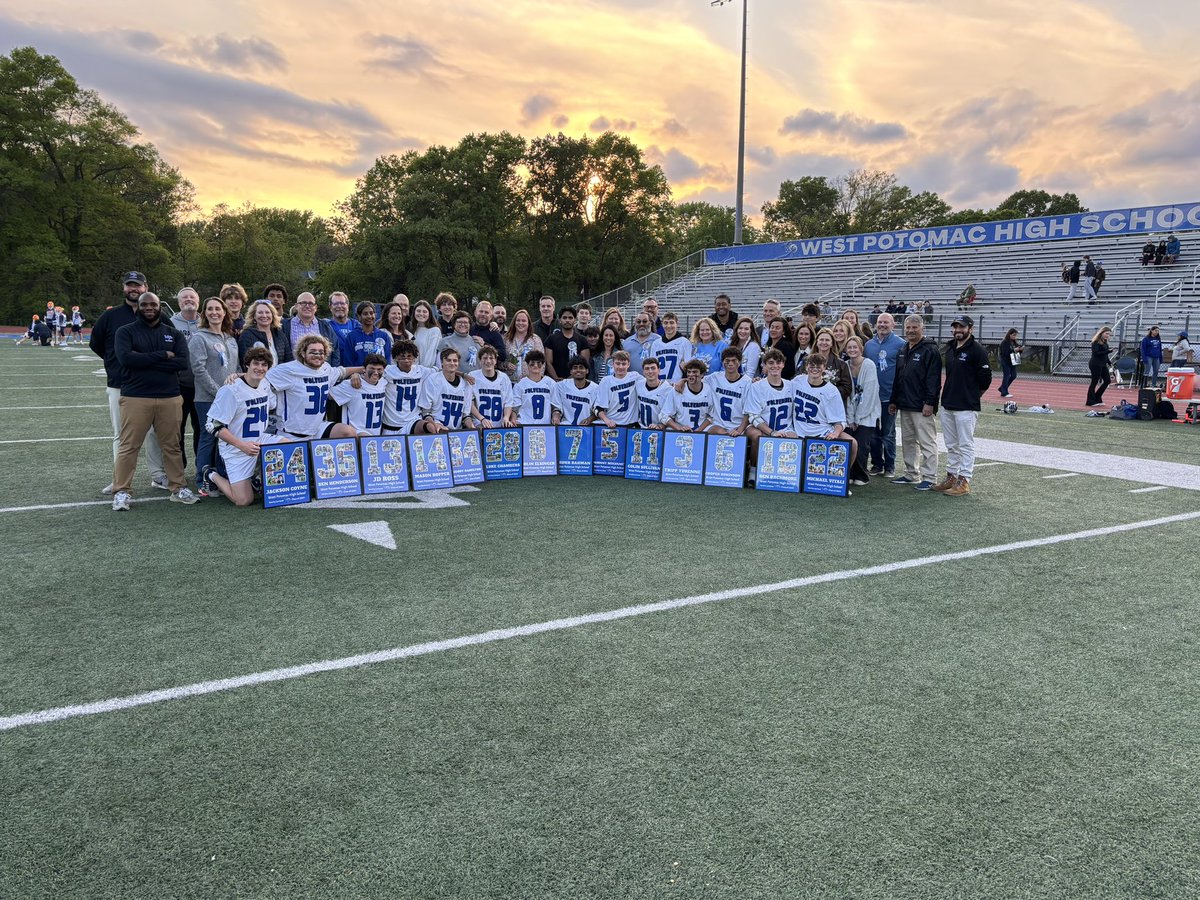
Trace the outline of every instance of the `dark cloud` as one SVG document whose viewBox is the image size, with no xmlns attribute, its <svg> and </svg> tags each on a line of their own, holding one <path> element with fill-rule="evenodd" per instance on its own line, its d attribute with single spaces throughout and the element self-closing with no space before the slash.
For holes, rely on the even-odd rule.
<svg viewBox="0 0 1200 900">
<path fill-rule="evenodd" d="M 108 32 L 118 40 L 133 48 L 141 50 L 155 51 L 165 46 L 165 41 L 154 33 L 142 30 L 132 29 L 116 29 Z"/>
<path fill-rule="evenodd" d="M 214 67 L 238 71 L 253 69 L 265 71 L 287 71 L 288 63 L 284 54 L 273 42 L 257 37 L 250 37 L 238 40 L 223 33 L 214 37 L 196 39 L 190 44 L 199 57 Z"/>
<path fill-rule="evenodd" d="M 610 120 L 607 117 L 601 116 L 593 120 L 589 125 L 589 130 L 602 132 L 606 131 L 610 128 L 611 124 Z"/>
<path fill-rule="evenodd" d="M 775 164 L 778 158 L 776 151 L 770 146 L 757 147 L 749 146 L 746 149 L 746 155 L 749 160 L 763 167 L 769 167 Z"/>
<path fill-rule="evenodd" d="M 563 128 L 570 122 L 569 117 L 560 113 L 553 116 L 550 120 L 553 127 L 559 128 Z"/>
<path fill-rule="evenodd" d="M 848 113 L 839 114 L 806 108 L 794 116 L 786 117 L 780 130 L 780 134 L 821 135 L 828 137 L 839 137 L 855 143 L 873 144 L 895 141 L 907 137 L 908 131 L 899 123 L 880 123 Z"/>
<path fill-rule="evenodd" d="M 535 94 L 526 98 L 521 107 L 521 120 L 523 124 L 533 124 L 554 111 L 558 105 L 558 101 L 544 94 Z"/>
<path fill-rule="evenodd" d="M 160 150 L 168 161 L 194 156 L 206 147 L 214 153 L 327 171 L 342 175 L 361 175 L 379 154 L 421 145 L 412 138 L 396 136 L 375 114 L 356 102 L 312 99 L 289 90 L 149 54 L 134 54 L 95 33 L 35 26 L 0 16 L 0 32 L 6 33 L 14 46 L 33 45 L 41 52 L 55 55 L 83 86 L 97 89 L 104 99 L 120 108 Z M 294 146 L 315 147 L 328 148 L 315 160 L 290 149 Z"/>
<path fill-rule="evenodd" d="M 386 34 L 363 35 L 362 41 L 375 52 L 367 61 L 368 68 L 381 66 L 398 72 L 419 76 L 424 79 L 444 82 L 447 76 L 459 76 L 463 71 L 452 64 L 445 62 L 431 44 L 412 36 L 399 37 Z"/>
<path fill-rule="evenodd" d="M 673 185 L 680 182 L 690 182 L 702 179 L 725 179 L 726 173 L 722 167 L 702 163 L 675 147 L 663 150 L 655 144 L 644 151 L 647 162 L 661 166 L 668 179 Z"/>
<path fill-rule="evenodd" d="M 593 131 L 605 132 L 611 130 L 621 132 L 627 132 L 636 130 L 637 126 L 637 122 L 621 118 L 611 119 L 602 115 L 592 121 L 589 125 L 589 129 Z"/>
<path fill-rule="evenodd" d="M 1104 131 L 1125 144 L 1123 156 L 1132 167 L 1152 167 L 1181 165 L 1190 171 L 1200 153 L 1200 81 L 1178 89 L 1166 89 L 1152 96 L 1146 101 L 1115 113 L 1102 123 Z"/>
<path fill-rule="evenodd" d="M 654 133 L 673 138 L 677 138 L 685 136 L 689 133 L 687 128 L 674 118 L 668 118 Z"/>
</svg>

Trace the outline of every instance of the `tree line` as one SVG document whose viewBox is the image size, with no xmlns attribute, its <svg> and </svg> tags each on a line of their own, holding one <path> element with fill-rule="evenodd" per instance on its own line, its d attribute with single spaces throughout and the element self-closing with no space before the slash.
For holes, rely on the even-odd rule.
<svg viewBox="0 0 1200 900">
<path fill-rule="evenodd" d="M 557 134 L 528 139 L 508 132 L 469 134 L 455 144 L 379 157 L 327 218 L 302 210 L 219 205 L 205 213 L 196 207 L 194 187 L 147 142 L 139 141 L 136 125 L 94 91 L 84 90 L 56 58 L 26 47 L 0 57 L 0 253 L 8 264 L 0 270 L 0 322 L 21 324 L 48 300 L 81 307 L 93 318 L 119 295 L 117 281 L 124 270 L 141 270 L 166 294 L 188 283 L 207 297 L 228 281 L 241 281 L 252 295 L 270 281 L 324 293 L 341 289 L 356 299 L 384 300 L 399 291 L 427 299 L 441 290 L 525 305 L 545 293 L 570 301 L 601 293 L 702 248 L 731 244 L 735 210 L 701 201 L 674 203 L 667 177 L 629 138 L 610 132 L 594 137 Z M 1041 190 L 1019 190 L 992 210 L 954 210 L 932 192 L 914 193 L 887 172 L 859 170 L 838 178 L 808 176 L 782 182 L 777 199 L 763 205 L 761 223 L 743 222 L 746 243 L 1084 211 L 1074 194 L 1053 195 Z"/>
</svg>

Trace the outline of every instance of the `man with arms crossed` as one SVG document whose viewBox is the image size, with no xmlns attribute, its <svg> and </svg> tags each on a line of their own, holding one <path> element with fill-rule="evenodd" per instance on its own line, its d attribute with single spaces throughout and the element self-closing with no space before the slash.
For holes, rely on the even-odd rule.
<svg viewBox="0 0 1200 900">
<path fill-rule="evenodd" d="M 889 410 L 894 415 L 899 413 L 905 469 L 905 474 L 891 480 L 893 484 L 911 485 L 921 492 L 931 490 L 935 484 L 937 466 L 936 415 L 941 384 L 942 363 L 937 346 L 925 337 L 923 318 L 910 314 L 904 321 L 905 344 L 899 352 Z"/>
<path fill-rule="evenodd" d="M 948 496 L 960 496 L 969 493 L 975 457 L 974 433 L 981 406 L 981 396 L 991 383 L 992 375 L 987 353 L 973 338 L 973 320 L 969 316 L 959 314 L 952 323 L 953 339 L 947 344 L 944 359 L 945 383 L 943 387 L 940 418 L 947 451 L 947 477 L 932 489 Z"/>
</svg>

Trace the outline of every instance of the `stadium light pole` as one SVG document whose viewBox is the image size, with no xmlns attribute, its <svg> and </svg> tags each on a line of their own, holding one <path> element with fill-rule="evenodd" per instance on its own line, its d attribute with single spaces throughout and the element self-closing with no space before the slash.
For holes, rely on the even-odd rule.
<svg viewBox="0 0 1200 900">
<path fill-rule="evenodd" d="M 748 0 L 742 0 L 742 33 L 741 56 L 740 100 L 738 143 L 737 174 L 734 232 L 734 245 L 743 245 L 742 235 L 745 141 L 746 97 L 747 31 L 747 14 Z M 710 0 L 710 7 L 722 6 L 734 0 Z"/>
</svg>

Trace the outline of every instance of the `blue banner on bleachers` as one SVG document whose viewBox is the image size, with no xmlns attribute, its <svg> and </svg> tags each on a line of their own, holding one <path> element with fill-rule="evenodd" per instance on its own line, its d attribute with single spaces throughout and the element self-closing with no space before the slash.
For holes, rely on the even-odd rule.
<svg viewBox="0 0 1200 900">
<path fill-rule="evenodd" d="M 310 441 L 313 464 L 313 480 L 317 500 L 361 495 L 362 491 L 356 438 L 335 438 Z"/>
<path fill-rule="evenodd" d="M 745 480 L 745 470 L 748 440 L 745 436 L 734 437 L 723 435 L 714 435 L 708 440 L 705 455 L 704 484 L 708 486 L 743 488 Z"/>
<path fill-rule="evenodd" d="M 360 460 L 363 482 L 363 493 L 368 495 L 399 492 L 405 492 L 409 490 L 407 459 L 403 435 L 363 437 L 359 439 L 360 451 Z"/>
<path fill-rule="evenodd" d="M 414 491 L 453 488 L 453 479 L 449 462 L 449 448 L 446 434 L 436 435 L 410 435 L 407 439 Z"/>
<path fill-rule="evenodd" d="M 593 435 L 591 426 L 559 426 L 557 431 L 558 451 L 558 475 L 592 475 L 592 441 Z"/>
<path fill-rule="evenodd" d="M 626 479 L 650 481 L 660 481 L 662 462 L 662 443 L 664 434 L 663 430 L 632 428 L 628 434 L 625 474 Z"/>
<path fill-rule="evenodd" d="M 706 249 L 704 253 L 705 266 L 861 254 L 865 253 L 914 251 L 926 248 L 947 248 L 1066 239 L 1101 237 L 1126 234 L 1193 230 L 1200 228 L 1200 201 L 1172 205 L 1131 208 L 1075 214 L 839 236 Z"/>
<path fill-rule="evenodd" d="M 453 432 L 447 435 L 448 440 L 452 477 L 455 485 L 476 484 L 485 480 L 480 443 L 480 433 L 472 429 L 467 431 Z"/>
<path fill-rule="evenodd" d="M 621 427 L 610 427 L 597 424 L 594 428 L 593 455 L 593 474 L 623 477 L 625 473 L 626 443 L 628 429 Z"/>
<path fill-rule="evenodd" d="M 803 454 L 803 438 L 783 438 L 761 437 L 759 441 L 755 487 L 759 490 L 799 493 L 801 489 L 801 458 Z"/>
<path fill-rule="evenodd" d="M 554 426 L 525 426 L 523 430 L 523 475 L 527 477 L 557 475 L 557 455 Z"/>
<path fill-rule="evenodd" d="M 488 480 L 498 480 L 520 478 L 522 474 L 522 434 L 520 428 L 504 428 L 502 429 L 488 429 L 483 432 L 483 444 L 485 473 Z"/>
<path fill-rule="evenodd" d="M 805 493 L 847 497 L 849 490 L 849 458 L 850 446 L 849 441 L 816 439 L 804 439 L 804 478 L 803 489 Z"/>
<path fill-rule="evenodd" d="M 688 433 L 671 431 L 665 433 L 664 437 L 661 481 L 665 483 L 673 483 L 699 485 L 703 483 L 704 455 L 706 435 L 701 433 Z"/>
<path fill-rule="evenodd" d="M 299 442 L 263 446 L 260 461 L 264 508 L 269 508 L 308 503 L 311 498 L 311 472 L 308 462 L 308 443 Z"/>
</svg>

